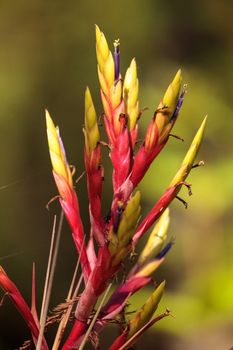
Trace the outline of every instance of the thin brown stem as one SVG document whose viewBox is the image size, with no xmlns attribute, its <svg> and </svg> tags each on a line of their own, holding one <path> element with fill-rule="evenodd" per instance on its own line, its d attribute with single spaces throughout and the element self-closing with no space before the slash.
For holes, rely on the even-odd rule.
<svg viewBox="0 0 233 350">
<path fill-rule="evenodd" d="M 75 302 L 77 296 L 83 279 L 83 274 L 82 274 L 79 279 L 77 286 L 73 294 L 72 299 L 73 302 L 71 302 L 64 315 L 59 325 L 57 332 L 52 349 L 53 350 L 57 350 L 59 346 L 64 332 L 67 324 Z"/>
<path fill-rule="evenodd" d="M 55 237 L 56 229 L 56 223 L 57 219 L 56 214 L 54 217 L 52 233 L 50 245 L 49 257 L 48 259 L 46 275 L 44 288 L 43 293 L 42 303 L 41 308 L 40 319 L 40 323 L 41 325 L 41 320 L 44 308 L 45 300 L 48 287 L 48 283 L 50 275 L 51 268 L 51 264 L 53 253 Z"/>
<path fill-rule="evenodd" d="M 81 274 L 74 292 L 73 291 L 74 285 L 77 275 L 78 269 L 80 264 L 80 260 L 84 244 L 83 244 L 77 263 L 75 269 L 71 283 L 67 297 L 67 301 L 71 299 L 74 302 L 71 302 L 63 316 L 60 322 L 56 335 L 53 345 L 52 350 L 57 350 L 59 346 L 64 332 L 70 316 L 74 303 L 75 300 L 77 296 L 83 279 L 83 274 Z"/>
<path fill-rule="evenodd" d="M 45 327 L 47 315 L 50 298 L 52 289 L 53 282 L 57 259 L 59 248 L 61 234 L 64 217 L 64 213 L 62 209 L 60 216 L 59 224 L 58 227 L 57 234 L 54 246 L 54 249 L 51 260 L 51 268 L 48 281 L 48 285 L 47 289 L 44 303 L 44 307 L 42 311 L 40 326 L 40 330 L 36 348 L 36 350 L 41 350 Z"/>
</svg>

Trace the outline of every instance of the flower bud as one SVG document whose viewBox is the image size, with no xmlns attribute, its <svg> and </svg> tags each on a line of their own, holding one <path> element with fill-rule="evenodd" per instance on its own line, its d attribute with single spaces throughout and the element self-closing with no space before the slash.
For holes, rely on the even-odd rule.
<svg viewBox="0 0 233 350">
<path fill-rule="evenodd" d="M 87 86 L 85 93 L 85 127 L 84 131 L 85 137 L 85 144 L 87 153 L 89 157 L 93 151 L 96 147 L 100 139 L 99 128 L 98 129 L 97 117 L 93 102 L 89 88 Z"/>
<path fill-rule="evenodd" d="M 129 330 L 127 338 L 129 339 L 134 334 L 142 328 L 152 317 L 157 308 L 162 296 L 164 289 L 165 285 L 165 281 L 164 281 L 157 287 L 153 293 L 147 300 L 140 311 L 137 312 L 133 319 L 130 320 L 129 325 Z"/>
<path fill-rule="evenodd" d="M 46 109 L 46 117 L 47 133 L 49 149 L 52 166 L 55 173 L 64 178 L 72 189 L 73 185 L 72 177 L 68 162 L 67 163 L 64 147 L 59 133 L 59 129 L 55 127 L 55 126 L 50 116 L 48 111 Z"/>
<path fill-rule="evenodd" d="M 131 62 L 130 67 L 127 69 L 125 77 L 123 90 L 124 92 L 124 98 L 126 109 L 126 113 L 129 119 L 128 122 L 130 131 L 135 127 L 139 114 L 138 92 L 139 88 L 139 84 L 137 76 L 137 68 L 135 59 L 134 58 Z"/>
<path fill-rule="evenodd" d="M 140 264 L 142 264 L 147 261 L 156 256 L 161 250 L 163 246 L 167 236 L 167 232 L 169 224 L 170 219 L 169 218 L 169 209 L 167 208 L 162 215 L 159 220 L 154 227 L 144 248 L 139 257 L 138 262 Z"/>
</svg>

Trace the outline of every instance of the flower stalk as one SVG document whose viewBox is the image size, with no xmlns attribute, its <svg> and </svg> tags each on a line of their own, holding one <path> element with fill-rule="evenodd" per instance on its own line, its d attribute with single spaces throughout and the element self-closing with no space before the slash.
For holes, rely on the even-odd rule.
<svg viewBox="0 0 233 350">
<path fill-rule="evenodd" d="M 46 117 L 47 133 L 50 156 L 53 169 L 53 174 L 60 196 L 60 203 L 63 210 L 70 225 L 72 231 L 72 235 L 78 252 L 81 253 L 81 262 L 83 269 L 86 282 L 90 273 L 90 267 L 88 259 L 86 252 L 86 249 L 82 249 L 84 242 L 84 232 L 79 210 L 79 206 L 78 199 L 73 187 L 73 183 L 71 171 L 69 165 L 67 161 L 66 155 L 63 143 L 58 128 L 56 128 L 50 116 L 48 111 L 46 111 Z"/>
</svg>

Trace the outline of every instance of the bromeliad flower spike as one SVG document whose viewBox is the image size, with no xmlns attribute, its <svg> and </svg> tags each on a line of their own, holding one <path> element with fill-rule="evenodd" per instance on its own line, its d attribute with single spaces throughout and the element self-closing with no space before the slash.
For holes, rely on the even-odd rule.
<svg viewBox="0 0 233 350">
<path fill-rule="evenodd" d="M 97 67 L 107 141 L 101 140 L 97 115 L 89 87 L 85 92 L 84 133 L 85 144 L 84 153 L 89 204 L 90 232 L 84 233 L 83 223 L 80 215 L 78 198 L 74 188 L 72 174 L 58 128 L 46 110 L 46 118 L 48 142 L 54 178 L 59 194 L 61 207 L 69 224 L 78 255 L 82 271 L 78 286 L 83 282 L 83 289 L 82 293 L 76 287 L 76 298 L 71 299 L 66 310 L 59 319 L 58 332 L 51 350 L 83 349 L 87 341 L 91 340 L 94 347 L 101 349 L 101 331 L 113 320 L 119 326 L 120 334 L 109 346 L 110 350 L 126 349 L 133 345 L 154 323 L 169 315 L 168 311 L 155 315 L 156 311 L 166 283 L 155 284 L 153 274 L 164 260 L 173 243 L 166 238 L 169 225 L 169 205 L 177 196 L 182 186 L 190 187 L 186 180 L 193 166 L 202 141 L 206 122 L 205 118 L 195 136 L 178 171 L 148 214 L 141 218 L 141 194 L 136 188 L 157 156 L 168 142 L 171 131 L 178 117 L 184 98 L 186 88 L 182 86 L 181 70 L 178 70 L 154 112 L 141 145 L 136 147 L 138 136 L 140 113 L 138 97 L 139 89 L 136 60 L 132 60 L 123 78 L 120 71 L 120 44 L 118 39 L 114 43 L 114 53 L 110 51 L 106 38 L 97 25 L 96 28 L 96 43 Z M 12 300 L 30 328 L 36 349 L 48 349 L 36 312 L 29 308 L 17 288 L 2 268 L 0 274 L 0 285 Z M 113 192 L 111 205 L 107 219 L 102 210 L 102 191 L 104 170 L 101 153 L 103 144 L 108 146 L 109 154 L 113 168 L 112 177 Z M 139 310 L 128 316 L 127 307 L 130 297 L 150 283 L 155 289 Z M 129 258 L 134 264 L 119 283 L 119 273 L 122 269 L 123 264 Z M 137 246 L 140 239 L 155 224 L 144 248 L 140 254 Z M 66 339 L 62 339 L 73 305 L 76 305 L 73 324 L 70 330 L 66 332 Z M 140 255 L 136 261 L 130 258 L 136 253 Z M 39 331 L 42 340 L 38 346 Z M 111 286 L 113 294 L 107 296 Z"/>
</svg>

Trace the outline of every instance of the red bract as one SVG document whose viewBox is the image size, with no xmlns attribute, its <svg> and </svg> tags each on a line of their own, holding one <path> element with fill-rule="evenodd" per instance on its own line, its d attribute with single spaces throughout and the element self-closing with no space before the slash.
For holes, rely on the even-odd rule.
<svg viewBox="0 0 233 350">
<path fill-rule="evenodd" d="M 37 322 L 34 318 L 30 309 L 16 286 L 11 280 L 1 266 L 0 267 L 0 286 L 7 294 L 15 305 L 18 310 L 22 316 L 31 332 L 34 343 L 37 344 L 37 342 L 39 334 L 39 330 Z M 45 340 L 43 340 L 42 346 L 42 350 L 46 350 L 49 348 L 48 347 Z"/>
</svg>

